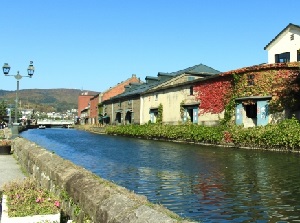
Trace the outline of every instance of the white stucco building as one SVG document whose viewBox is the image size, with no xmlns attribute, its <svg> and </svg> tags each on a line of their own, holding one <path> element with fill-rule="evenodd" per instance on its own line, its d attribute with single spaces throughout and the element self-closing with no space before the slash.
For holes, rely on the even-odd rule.
<svg viewBox="0 0 300 223">
<path fill-rule="evenodd" d="M 194 81 L 220 73 L 220 72 L 212 68 L 202 64 L 199 64 L 187 69 L 182 70 L 177 72 L 169 73 L 169 75 L 174 74 L 170 79 L 155 86 L 141 94 L 141 102 L 140 107 L 141 115 L 140 124 L 144 124 L 149 122 L 153 123 L 157 122 L 158 111 L 160 104 L 163 106 L 163 124 L 178 124 L 184 122 L 189 122 L 198 124 L 199 110 L 199 106 L 200 102 L 198 101 L 194 91 Z M 160 81 L 160 74 L 159 72 L 158 78 Z"/>
<path fill-rule="evenodd" d="M 300 61 L 300 26 L 291 23 L 283 29 L 279 34 L 266 45 L 264 49 L 268 51 L 268 62 L 269 64 L 274 63 L 293 62 Z"/>
<path fill-rule="evenodd" d="M 153 89 L 149 91 L 141 96 L 141 117 L 143 117 L 141 120 L 141 124 L 144 124 L 150 121 L 155 124 L 159 105 L 162 104 L 163 106 L 163 124 L 178 124 L 188 120 L 195 123 L 198 123 L 198 107 L 200 103 L 196 99 L 192 89 L 194 85 L 183 84 L 179 84 L 173 86 L 165 87 L 161 89 Z M 184 110 L 181 113 L 181 105 L 184 106 Z"/>
</svg>

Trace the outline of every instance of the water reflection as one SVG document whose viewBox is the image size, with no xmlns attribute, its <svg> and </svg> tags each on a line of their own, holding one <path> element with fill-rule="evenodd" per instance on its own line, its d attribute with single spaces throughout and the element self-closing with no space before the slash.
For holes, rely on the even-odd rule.
<svg viewBox="0 0 300 223">
<path fill-rule="evenodd" d="M 23 132 L 22 136 L 31 140 L 67 159 L 90 170 L 103 178 L 108 179 L 140 194 L 147 196 L 150 201 L 161 204 L 182 216 L 191 218 L 196 221 L 211 222 L 292 222 L 300 219 L 300 185 L 299 157 L 291 154 L 285 154 L 248 150 L 239 150 L 226 148 L 206 147 L 195 145 L 161 142 L 102 135 L 98 135 L 72 129 L 48 129 L 44 130 L 30 130 Z"/>
</svg>

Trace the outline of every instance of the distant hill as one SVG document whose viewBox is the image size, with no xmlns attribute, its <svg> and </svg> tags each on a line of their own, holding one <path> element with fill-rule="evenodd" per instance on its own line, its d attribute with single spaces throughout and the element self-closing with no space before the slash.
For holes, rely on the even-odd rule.
<svg viewBox="0 0 300 223">
<path fill-rule="evenodd" d="M 19 107 L 33 109 L 37 111 L 46 112 L 62 112 L 73 109 L 78 107 L 78 97 L 82 91 L 78 89 L 24 89 L 19 91 L 18 95 L 19 99 Z M 16 91 L 12 91 L 0 90 L 0 101 L 6 100 L 7 104 L 15 104 Z M 92 94 L 97 94 L 97 92 L 89 91 Z M 86 91 L 88 90 L 83 90 Z"/>
</svg>

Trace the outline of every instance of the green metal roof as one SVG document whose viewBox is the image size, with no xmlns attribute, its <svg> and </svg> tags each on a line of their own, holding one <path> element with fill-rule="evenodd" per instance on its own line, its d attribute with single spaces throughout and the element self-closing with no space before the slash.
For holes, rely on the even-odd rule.
<svg viewBox="0 0 300 223">
<path fill-rule="evenodd" d="M 220 72 L 220 71 L 214 69 L 208 66 L 202 64 L 198 64 L 198 65 L 193 66 L 185 69 L 174 72 L 169 73 L 159 72 L 158 75 L 170 75 L 175 76 L 186 73 L 204 74 L 212 75 L 221 73 Z"/>
<path fill-rule="evenodd" d="M 115 100 L 120 99 L 126 97 L 131 97 L 135 95 L 139 95 L 148 90 L 155 87 L 160 84 L 171 79 L 176 76 L 178 76 L 185 73 L 200 74 L 207 76 L 212 76 L 221 72 L 212 68 L 202 64 L 198 64 L 198 65 L 193 66 L 185 69 L 170 73 L 158 72 L 158 77 L 163 75 L 163 78 L 158 78 L 147 76 L 146 78 L 153 80 L 151 83 L 144 83 L 135 85 L 134 88 L 116 96 L 111 98 L 110 100 Z"/>
</svg>

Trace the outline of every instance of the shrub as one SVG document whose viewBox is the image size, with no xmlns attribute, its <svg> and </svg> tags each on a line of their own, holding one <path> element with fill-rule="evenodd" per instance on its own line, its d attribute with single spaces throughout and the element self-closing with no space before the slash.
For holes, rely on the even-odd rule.
<svg viewBox="0 0 300 223">
<path fill-rule="evenodd" d="M 246 147 L 270 149 L 284 149 L 288 151 L 300 149 L 300 124 L 298 120 L 294 118 L 290 119 L 286 119 L 278 124 L 269 124 L 265 126 L 261 126 L 249 128 L 243 128 L 242 126 L 230 125 L 229 124 L 210 127 L 206 126 L 189 124 L 177 125 L 169 125 L 153 124 L 139 125 L 111 126 L 106 127 L 106 134 L 114 134 L 135 137 L 140 137 L 148 139 L 159 139 L 180 140 L 190 142 L 202 143 L 221 144 L 228 143 L 233 144 L 238 147 Z"/>
</svg>

